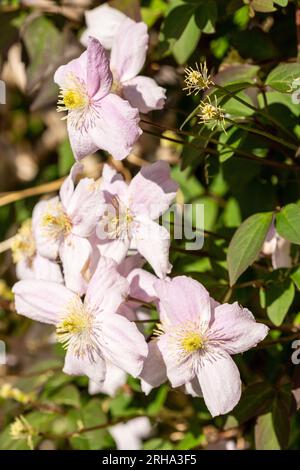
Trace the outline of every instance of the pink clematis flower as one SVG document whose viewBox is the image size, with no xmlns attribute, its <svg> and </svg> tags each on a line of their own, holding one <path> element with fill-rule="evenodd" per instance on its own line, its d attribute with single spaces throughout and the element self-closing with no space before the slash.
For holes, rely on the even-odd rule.
<svg viewBox="0 0 300 470">
<path fill-rule="evenodd" d="M 139 119 L 138 111 L 130 106 L 128 102 L 111 92 L 112 84 L 112 76 L 104 48 L 97 39 L 89 37 L 87 50 L 78 58 L 58 68 L 54 76 L 54 80 L 60 87 L 60 92 L 58 104 L 58 111 L 67 111 L 68 113 L 66 117 L 70 141 L 76 159 L 79 160 L 89 154 L 95 152 L 100 148 L 112 154 L 114 158 L 121 160 L 127 156 L 142 132 L 138 125 Z"/>
<path fill-rule="evenodd" d="M 106 361 L 106 375 L 105 379 L 103 383 L 98 383 L 91 380 L 89 381 L 89 385 L 88 390 L 91 395 L 102 393 L 113 397 L 115 396 L 119 388 L 125 384 L 127 379 L 127 373 L 122 369 L 118 367 L 109 361 Z"/>
<path fill-rule="evenodd" d="M 241 393 L 241 384 L 240 375 L 237 367 L 230 356 L 234 354 L 241 353 L 255 346 L 264 339 L 268 332 L 268 328 L 264 325 L 256 322 L 249 310 L 241 307 L 237 303 L 218 305 L 210 296 L 206 289 L 198 282 L 185 276 L 181 276 L 162 281 L 158 279 L 154 286 L 159 298 L 159 306 L 161 323 L 159 327 L 158 338 L 152 341 L 149 346 L 149 354 L 144 366 L 141 376 L 149 387 L 157 386 L 164 382 L 167 378 L 173 387 L 179 387 L 185 385 L 186 391 L 194 396 L 202 396 L 212 416 L 225 414 L 232 410 L 239 401 Z M 163 363 L 166 367 L 159 367 Z"/>
<path fill-rule="evenodd" d="M 121 423 L 116 425 L 109 428 L 110 433 L 114 439 L 118 450 L 142 450 L 142 440 L 146 439 L 150 436 L 152 431 L 151 424 L 149 418 L 145 417 L 139 417 L 131 420 L 126 423 Z"/>
<path fill-rule="evenodd" d="M 110 61 L 110 67 L 112 71 L 114 80 L 113 88 L 116 93 L 128 100 L 134 108 L 138 108 L 140 112 L 147 113 L 152 110 L 163 109 L 166 97 L 164 88 L 158 86 L 154 79 L 140 75 L 139 74 L 145 62 L 149 41 L 149 37 L 146 24 L 142 22 L 137 23 L 129 18 L 126 18 L 118 29 L 114 38 L 112 45 Z"/>
<path fill-rule="evenodd" d="M 115 181 L 102 186 L 106 204 L 106 208 L 96 230 L 99 241 L 98 247 L 102 255 L 114 258 L 118 263 L 123 261 L 130 247 L 134 247 L 152 266 L 157 276 L 164 277 L 171 269 L 169 258 L 170 235 L 166 228 L 154 222 L 160 215 L 167 211 L 176 194 L 178 186 L 170 177 L 170 171 L 167 163 L 161 161 L 143 168 L 132 180 L 129 184 L 120 180 Z"/>
<path fill-rule="evenodd" d="M 13 260 L 16 264 L 16 274 L 19 279 L 27 279 L 46 280 L 61 283 L 63 283 L 63 277 L 59 265 L 54 261 L 46 258 L 37 253 L 36 246 L 36 240 L 35 240 L 32 228 L 32 223 L 31 219 L 27 219 L 21 226 L 14 238 L 11 247 Z"/>
<path fill-rule="evenodd" d="M 85 12 L 85 16 L 87 28 L 82 35 L 80 39 L 81 42 L 86 48 L 88 44 L 88 40 L 89 36 L 92 36 L 99 40 L 105 49 L 111 49 L 113 42 L 115 36 L 117 32 L 123 21 L 125 21 L 127 17 L 125 14 L 118 10 L 109 6 L 108 4 L 104 4 L 92 9 Z"/>
<path fill-rule="evenodd" d="M 268 232 L 261 251 L 263 255 L 267 256 L 271 256 L 272 263 L 273 269 L 284 268 L 288 268 L 292 266 L 292 262 L 290 254 L 291 244 L 277 233 L 273 222 Z"/>
<path fill-rule="evenodd" d="M 116 314 L 117 309 L 128 293 L 128 282 L 118 274 L 116 263 L 112 260 L 102 257 L 96 270 L 89 283 L 84 301 L 76 294 L 62 285 L 45 281 L 36 281 L 26 280 L 17 282 L 13 289 L 15 296 L 15 303 L 17 312 L 28 317 L 41 322 L 55 325 L 57 339 L 67 351 L 65 359 L 64 372 L 73 375 L 86 375 L 93 381 L 97 383 L 104 383 L 106 376 L 106 364 L 109 362 L 129 373 L 135 377 L 140 373 L 147 353 L 147 347 L 144 337 L 137 329 L 135 325 L 122 316 Z"/>
<path fill-rule="evenodd" d="M 88 271 L 91 253 L 91 245 L 86 238 L 93 232 L 101 214 L 101 195 L 99 187 L 92 178 L 82 178 L 76 187 L 74 182 L 77 175 L 82 169 L 82 164 L 76 163 L 72 168 L 70 174 L 64 182 L 60 190 L 60 197 L 55 197 L 49 200 L 42 200 L 36 206 L 33 213 L 33 230 L 36 242 L 37 251 L 40 255 L 53 260 L 60 256 L 62 262 L 66 286 L 81 295 L 85 292 L 87 283 Z"/>
</svg>

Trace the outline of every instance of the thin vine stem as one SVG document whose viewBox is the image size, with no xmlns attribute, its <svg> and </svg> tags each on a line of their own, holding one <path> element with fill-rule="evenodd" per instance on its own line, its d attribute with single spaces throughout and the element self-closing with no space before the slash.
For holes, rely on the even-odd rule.
<svg viewBox="0 0 300 470">
<path fill-rule="evenodd" d="M 233 92 L 222 86 L 215 83 L 214 82 L 214 87 L 224 92 L 229 95 L 237 101 L 246 106 L 250 109 L 264 117 L 264 118 L 268 120 L 275 126 L 279 129 L 287 136 L 290 138 L 292 138 L 295 143 L 297 143 L 297 141 L 294 135 L 289 131 L 279 122 L 269 114 L 249 103 L 245 100 L 235 95 L 237 94 Z"/>
<path fill-rule="evenodd" d="M 227 146 L 227 148 L 244 159 L 253 161 L 259 164 L 287 170 L 292 170 L 300 172 L 300 166 L 298 165 L 281 163 L 276 161 L 268 160 L 264 158 L 256 157 L 252 155 L 247 152 L 237 149 L 231 146 Z M 203 151 L 209 154 L 218 155 L 221 153 L 218 150 L 205 147 L 198 146 L 190 142 L 166 136 L 162 134 L 158 134 L 154 132 L 147 129 L 143 129 L 143 133 L 144 132 L 155 137 L 175 143 L 178 143 L 200 151 Z M 155 127 L 159 127 L 152 124 Z"/>
<path fill-rule="evenodd" d="M 232 119 L 225 117 L 225 121 L 226 121 L 248 132 L 262 136 L 266 138 L 282 145 L 292 150 L 296 151 L 298 147 L 295 145 L 288 142 L 269 133 L 262 130 L 253 128 L 237 122 Z"/>
</svg>

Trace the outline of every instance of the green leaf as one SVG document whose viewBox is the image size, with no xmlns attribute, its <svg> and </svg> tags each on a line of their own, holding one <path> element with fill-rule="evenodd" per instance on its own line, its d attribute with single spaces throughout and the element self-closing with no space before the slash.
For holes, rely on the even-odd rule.
<svg viewBox="0 0 300 470">
<path fill-rule="evenodd" d="M 284 238 L 292 243 L 300 244 L 300 205 L 292 203 L 286 206 L 279 212 L 276 215 L 276 229 L 279 234 Z"/>
<path fill-rule="evenodd" d="M 286 7 L 288 4 L 288 0 L 274 0 L 274 3 L 277 4 L 282 7 Z"/>
<path fill-rule="evenodd" d="M 294 269 L 290 276 L 294 283 L 297 289 L 300 290 L 300 267 Z"/>
<path fill-rule="evenodd" d="M 292 281 L 288 279 L 278 283 L 271 283 L 267 285 L 264 291 L 266 308 L 268 316 L 273 323 L 277 326 L 281 325 L 293 301 L 295 293 L 295 289 L 294 285 Z"/>
<path fill-rule="evenodd" d="M 234 409 L 233 414 L 240 424 L 243 423 L 260 414 L 265 413 L 271 409 L 273 397 L 274 397 L 274 391 L 272 387 L 269 383 L 265 382 L 256 382 L 256 383 L 249 385 L 243 393 L 240 401 L 236 408 Z"/>
<path fill-rule="evenodd" d="M 263 415 L 259 417 L 255 426 L 255 445 L 257 450 L 280 450 L 280 445 L 274 429 L 273 419 L 271 411 L 268 413 Z"/>
<path fill-rule="evenodd" d="M 211 34 L 215 32 L 215 25 L 217 18 L 218 11 L 217 10 L 217 3 L 213 0 L 205 0 L 197 9 L 195 13 L 195 19 L 196 23 L 202 32 L 207 34 Z"/>
<path fill-rule="evenodd" d="M 280 64 L 271 71 L 268 76 L 265 83 L 274 89 L 284 93 L 291 93 L 293 90 L 293 83 L 295 80 L 300 78 L 300 63 L 297 62 L 293 63 L 284 63 Z"/>
<path fill-rule="evenodd" d="M 55 403 L 63 405 L 71 406 L 76 408 L 80 408 L 81 405 L 80 400 L 80 395 L 77 389 L 74 385 L 69 385 L 61 389 L 55 394 L 50 398 L 55 402 Z"/>
<path fill-rule="evenodd" d="M 287 448 L 289 442 L 290 430 L 290 420 L 291 398 L 291 393 L 290 388 L 286 387 L 282 387 L 277 394 L 273 404 L 272 414 L 273 424 L 276 435 L 282 449 Z"/>
<path fill-rule="evenodd" d="M 62 47 L 61 35 L 52 22 L 45 17 L 40 16 L 33 19 L 26 27 L 23 34 L 23 38 L 30 60 L 30 64 L 27 70 L 27 81 L 28 79 L 27 87 L 29 91 L 33 90 L 37 83 L 44 77 L 48 70 L 49 64 L 53 62 L 53 51 L 56 54 L 61 51 Z"/>
<path fill-rule="evenodd" d="M 166 18 L 162 28 L 162 32 L 165 38 L 170 39 L 179 39 L 182 35 L 187 27 L 190 21 L 193 17 L 195 10 L 195 5 L 186 4 L 186 3 L 182 4 L 179 1 L 169 12 Z"/>
<path fill-rule="evenodd" d="M 245 0 L 247 1 L 244 0 L 245 3 L 250 3 L 252 9 L 258 12 L 271 12 L 276 10 L 273 4 L 274 2 L 274 0 Z"/>
<path fill-rule="evenodd" d="M 229 270 L 230 285 L 232 286 L 243 272 L 256 260 L 268 231 L 272 221 L 273 216 L 273 212 L 262 213 L 254 214 L 244 221 L 234 235 L 229 245 L 227 257 L 228 270 Z"/>
<path fill-rule="evenodd" d="M 150 404 L 148 408 L 148 415 L 153 415 L 153 416 L 157 415 L 160 410 L 163 406 L 166 400 L 168 393 L 168 387 L 166 386 L 161 386 L 156 393 L 155 397 L 153 399 Z"/>
<path fill-rule="evenodd" d="M 82 426 L 85 427 L 89 427 L 98 426 L 106 423 L 107 419 L 102 409 L 100 399 L 92 399 L 79 411 L 74 410 L 70 417 L 73 421 L 75 429 Z M 87 450 L 95 450 L 102 449 L 105 445 L 107 432 L 106 429 L 96 429 L 98 430 L 91 431 L 74 436 L 70 438 L 70 443 L 74 449 Z"/>
<path fill-rule="evenodd" d="M 174 44 L 172 49 L 174 57 L 179 64 L 184 64 L 193 52 L 198 44 L 201 34 L 201 32 L 196 24 L 194 15 L 192 16 L 189 21 L 185 29 L 180 37 Z"/>
</svg>

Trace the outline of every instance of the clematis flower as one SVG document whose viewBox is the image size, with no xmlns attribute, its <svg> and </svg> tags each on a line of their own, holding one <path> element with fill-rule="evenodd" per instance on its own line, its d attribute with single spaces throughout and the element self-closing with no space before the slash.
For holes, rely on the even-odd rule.
<svg viewBox="0 0 300 470">
<path fill-rule="evenodd" d="M 60 87 L 60 91 L 58 103 L 58 111 L 68 113 L 65 117 L 67 124 L 71 146 L 76 160 L 80 160 L 87 155 L 101 149 L 111 153 L 114 158 L 120 160 L 127 156 L 142 132 L 138 125 L 139 119 L 139 112 L 130 106 L 128 102 L 111 92 L 112 84 L 112 76 L 104 48 L 96 38 L 89 37 L 86 51 L 78 58 L 58 68 L 54 76 L 54 80 Z"/>
<path fill-rule="evenodd" d="M 87 28 L 82 35 L 80 39 L 81 42 L 86 48 L 88 44 L 88 40 L 89 36 L 92 36 L 99 40 L 105 49 L 111 49 L 113 42 L 115 36 L 119 27 L 121 26 L 122 22 L 126 20 L 127 16 L 125 14 L 118 10 L 109 6 L 108 4 L 104 4 L 92 9 L 85 12 L 85 16 Z"/>
<path fill-rule="evenodd" d="M 37 253 L 36 246 L 36 242 L 33 233 L 31 219 L 27 219 L 22 225 L 15 236 L 12 243 L 11 247 L 13 260 L 16 265 L 16 274 L 19 279 L 29 279 L 46 280 L 61 283 L 63 282 L 63 277 L 59 265 L 55 262 L 44 257 Z"/>
<path fill-rule="evenodd" d="M 98 383 L 91 380 L 89 381 L 89 385 L 88 390 L 91 395 L 94 395 L 100 393 L 106 394 L 112 397 L 114 397 L 119 388 L 125 384 L 127 379 L 127 373 L 122 369 L 116 366 L 108 360 L 106 363 L 106 374 L 105 379 L 103 383 Z"/>
<path fill-rule="evenodd" d="M 250 311 L 241 307 L 237 303 L 220 305 L 210 298 L 209 294 L 201 284 L 192 279 L 185 276 L 180 276 L 166 281 L 157 280 L 154 286 L 158 296 L 161 323 L 158 330 L 158 337 L 149 344 L 149 354 L 144 366 L 141 376 L 150 388 L 159 385 L 168 379 L 173 387 L 185 386 L 187 391 L 194 396 L 202 396 L 212 416 L 229 413 L 238 402 L 241 394 L 241 383 L 239 370 L 230 356 L 248 350 L 264 339 L 268 332 L 268 328 L 264 325 L 256 322 Z M 163 361 L 165 369 L 159 366 Z"/>
<path fill-rule="evenodd" d="M 102 257 L 95 272 L 88 285 L 84 301 L 76 294 L 62 285 L 45 281 L 36 281 L 26 280 L 17 282 L 13 289 L 15 296 L 16 311 L 20 314 L 41 322 L 55 325 L 57 339 L 67 351 L 65 359 L 64 372 L 73 375 L 86 375 L 93 381 L 97 383 L 104 383 L 106 376 L 106 364 L 109 362 L 129 373 L 135 377 L 140 373 L 147 353 L 147 347 L 144 337 L 137 329 L 135 325 L 122 316 L 116 314 L 117 309 L 128 293 L 128 282 L 118 274 L 116 264 L 113 260 Z"/>
<path fill-rule="evenodd" d="M 292 263 L 290 253 L 291 244 L 277 233 L 273 222 L 268 232 L 261 251 L 263 255 L 267 256 L 271 256 L 272 263 L 273 269 L 284 268 L 288 268 L 292 266 Z"/>
<path fill-rule="evenodd" d="M 150 435 L 152 430 L 150 420 L 146 417 L 139 417 L 131 420 L 126 423 L 121 423 L 116 425 L 109 428 L 109 431 L 116 443 L 117 450 L 142 450 L 142 440 L 148 438 Z"/>
<path fill-rule="evenodd" d="M 76 163 L 72 168 L 70 174 L 64 182 L 60 190 L 60 197 L 55 197 L 49 200 L 42 200 L 35 207 L 33 214 L 33 228 L 38 254 L 54 261 L 59 255 L 62 261 L 66 286 L 81 295 L 85 292 L 86 288 L 91 249 L 90 243 L 86 238 L 93 232 L 101 214 L 101 195 L 99 187 L 92 178 L 82 178 L 75 188 L 75 178 L 82 169 L 82 164 Z"/>
<path fill-rule="evenodd" d="M 155 222 L 158 217 L 167 211 L 176 194 L 178 186 L 170 177 L 170 171 L 167 163 L 161 161 L 143 168 L 128 184 L 119 180 L 102 186 L 106 204 L 106 208 L 96 230 L 99 241 L 98 246 L 101 254 L 113 258 L 119 263 L 123 261 L 130 247 L 134 247 L 152 266 L 157 276 L 164 277 L 171 270 L 169 259 L 170 233 L 164 227 Z"/>
<path fill-rule="evenodd" d="M 142 22 L 137 23 L 129 18 L 126 18 L 119 27 L 117 31 L 112 44 L 110 62 L 110 67 L 112 71 L 114 80 L 113 86 L 113 90 L 128 101 L 134 108 L 138 108 L 140 112 L 147 113 L 152 110 L 163 109 L 165 101 L 165 89 L 158 86 L 154 79 L 140 75 L 139 74 L 145 62 L 149 41 L 149 37 L 146 24 Z"/>
</svg>

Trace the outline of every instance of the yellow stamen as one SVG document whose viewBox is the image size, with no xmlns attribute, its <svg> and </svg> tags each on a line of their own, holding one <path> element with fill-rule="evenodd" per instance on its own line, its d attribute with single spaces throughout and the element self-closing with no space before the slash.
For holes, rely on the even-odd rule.
<svg viewBox="0 0 300 470">
<path fill-rule="evenodd" d="M 204 342 L 200 334 L 195 332 L 190 332 L 189 334 L 182 339 L 181 344 L 184 350 L 189 353 L 194 352 L 198 350 L 203 348 L 204 344 Z"/>
<path fill-rule="evenodd" d="M 69 218 L 59 203 L 55 207 L 49 206 L 49 211 L 45 212 L 42 218 L 41 223 L 42 226 L 46 231 L 51 238 L 58 238 L 61 236 L 65 236 L 70 233 L 72 228 L 72 224 Z"/>
<path fill-rule="evenodd" d="M 11 438 L 15 440 L 26 439 L 28 447 L 32 450 L 34 449 L 33 438 L 33 437 L 37 435 L 36 431 L 26 419 L 24 416 L 20 415 L 20 416 L 16 418 L 14 422 L 10 425 L 10 434 Z"/>
<path fill-rule="evenodd" d="M 209 86 L 213 84 L 207 69 L 206 62 L 200 64 L 200 67 L 197 63 L 194 70 L 191 66 L 185 69 L 185 79 L 184 79 L 186 86 L 182 90 L 188 90 L 188 95 L 195 93 L 196 95 L 202 90 L 209 88 Z"/>
<path fill-rule="evenodd" d="M 71 338 L 75 335 L 79 335 L 91 327 L 91 322 L 89 318 L 85 313 L 82 306 L 82 308 L 73 311 L 57 325 L 56 329 L 56 333 L 57 339 L 63 346 L 66 350 L 68 348 Z"/>
<path fill-rule="evenodd" d="M 225 132 L 225 117 L 223 109 L 219 107 L 217 102 L 217 98 L 215 96 L 215 102 L 216 103 L 212 104 L 209 96 L 208 96 L 205 101 L 201 101 L 199 106 L 200 112 L 199 116 L 200 118 L 200 123 L 208 123 L 212 124 L 212 131 L 216 126 L 220 126 Z"/>
<path fill-rule="evenodd" d="M 22 225 L 18 231 L 11 245 L 12 255 L 14 263 L 18 262 L 25 258 L 29 259 L 33 257 L 36 249 L 35 242 L 32 231 L 31 219 L 27 219 Z"/>
<path fill-rule="evenodd" d="M 82 93 L 77 90 L 68 90 L 62 94 L 63 98 L 63 102 L 66 108 L 72 110 L 84 107 L 86 104 L 86 96 Z"/>
</svg>

